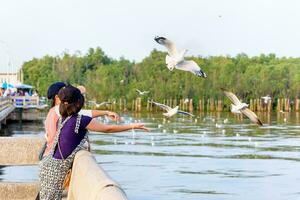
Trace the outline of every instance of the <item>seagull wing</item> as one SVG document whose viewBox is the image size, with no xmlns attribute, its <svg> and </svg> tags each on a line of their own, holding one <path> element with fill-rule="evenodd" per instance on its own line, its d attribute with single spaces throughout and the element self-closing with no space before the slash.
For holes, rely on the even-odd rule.
<svg viewBox="0 0 300 200">
<path fill-rule="evenodd" d="M 207 76 L 201 69 L 195 61 L 191 60 L 185 60 L 181 62 L 180 62 L 175 66 L 176 68 L 177 69 L 185 71 L 188 71 L 198 76 L 206 78 Z"/>
<path fill-rule="evenodd" d="M 189 116 L 193 117 L 194 115 L 188 112 L 183 111 L 179 110 L 178 111 L 177 113 L 185 115 L 189 115 Z"/>
<path fill-rule="evenodd" d="M 155 104 L 155 105 L 160 107 L 168 112 L 172 109 L 172 108 L 166 105 L 152 101 L 149 102 L 154 104 Z"/>
<path fill-rule="evenodd" d="M 263 126 L 262 122 L 260 120 L 254 112 L 247 108 L 243 109 L 240 111 L 246 116 L 253 122 L 261 126 Z"/>
<path fill-rule="evenodd" d="M 103 105 L 109 104 L 113 104 L 109 102 L 101 102 L 99 105 L 98 103 L 99 107 Z"/>
<path fill-rule="evenodd" d="M 166 47 L 169 55 L 172 56 L 176 56 L 178 54 L 175 44 L 171 41 L 166 38 L 162 37 L 157 37 L 156 36 L 155 41 L 162 45 Z"/>
<path fill-rule="evenodd" d="M 221 88 L 226 96 L 229 98 L 234 105 L 238 105 L 242 103 L 241 102 L 237 97 L 236 95 L 231 92 L 224 90 L 226 89 Z"/>
<path fill-rule="evenodd" d="M 139 93 L 143 93 L 138 89 L 135 90 Z"/>
</svg>

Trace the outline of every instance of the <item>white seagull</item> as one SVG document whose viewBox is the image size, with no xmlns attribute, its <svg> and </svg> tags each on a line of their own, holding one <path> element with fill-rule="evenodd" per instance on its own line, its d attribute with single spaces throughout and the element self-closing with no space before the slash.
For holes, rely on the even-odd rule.
<svg viewBox="0 0 300 200">
<path fill-rule="evenodd" d="M 238 99 L 236 95 L 231 92 L 224 90 L 226 89 L 221 88 L 226 96 L 230 99 L 233 104 L 231 104 L 231 112 L 237 114 L 243 114 L 248 117 L 251 121 L 261 126 L 263 125 L 262 123 L 255 113 L 249 109 L 248 108 L 248 104 L 244 103 L 243 103 Z"/>
<path fill-rule="evenodd" d="M 93 104 L 98 108 L 105 105 L 109 105 L 113 103 L 109 102 L 105 102 L 97 103 L 94 101 L 90 101 L 88 102 Z"/>
<path fill-rule="evenodd" d="M 156 105 L 157 106 L 158 106 L 167 111 L 167 113 L 163 113 L 163 115 L 169 118 L 173 116 L 178 113 L 179 114 L 188 115 L 193 117 L 194 115 L 190 113 L 179 110 L 178 111 L 179 106 L 177 106 L 173 108 L 170 107 L 166 105 L 152 101 L 149 101 L 149 103 L 152 103 Z"/>
<path fill-rule="evenodd" d="M 268 95 L 260 98 L 263 99 L 265 104 L 267 104 L 271 99 L 272 98 Z"/>
<path fill-rule="evenodd" d="M 141 95 L 141 96 L 149 93 L 149 91 L 140 91 L 139 89 L 136 89 L 136 92 L 140 93 L 138 94 Z"/>
<path fill-rule="evenodd" d="M 166 55 L 166 63 L 169 70 L 172 71 L 174 68 L 185 71 L 188 71 L 200 77 L 206 78 L 207 76 L 205 72 L 203 72 L 196 62 L 192 60 L 185 60 L 184 57 L 187 51 L 186 49 L 180 52 L 177 51 L 175 44 L 171 41 L 165 38 L 166 37 L 161 37 L 157 36 L 156 38 L 155 36 L 155 41 L 160 44 L 166 47 L 168 51 L 168 55 Z"/>
</svg>

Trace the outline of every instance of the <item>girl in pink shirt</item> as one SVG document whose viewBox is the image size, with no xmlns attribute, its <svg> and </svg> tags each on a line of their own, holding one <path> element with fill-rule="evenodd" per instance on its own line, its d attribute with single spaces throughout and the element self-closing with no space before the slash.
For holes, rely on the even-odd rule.
<svg viewBox="0 0 300 200">
<path fill-rule="evenodd" d="M 58 97 L 58 93 L 60 89 L 66 86 L 66 84 L 62 82 L 56 82 L 51 85 L 48 89 L 48 91 L 47 95 L 48 99 L 52 99 L 52 106 L 47 115 L 45 122 L 45 136 L 47 141 L 41 151 L 40 156 L 40 161 L 44 156 L 48 155 L 54 142 L 57 130 L 57 123 L 60 116 L 59 112 L 59 108 L 60 100 Z M 95 118 L 101 116 L 105 115 L 109 117 L 113 120 L 117 122 L 121 119 L 119 117 L 116 113 L 108 111 L 94 110 L 81 110 L 79 114 Z"/>
</svg>

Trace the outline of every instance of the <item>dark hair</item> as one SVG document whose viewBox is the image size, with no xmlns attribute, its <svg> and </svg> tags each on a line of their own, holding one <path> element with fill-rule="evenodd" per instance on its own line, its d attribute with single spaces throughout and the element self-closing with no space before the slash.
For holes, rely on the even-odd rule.
<svg viewBox="0 0 300 200">
<path fill-rule="evenodd" d="M 65 117 L 70 116 L 79 112 L 83 106 L 84 104 L 84 98 L 79 89 L 70 85 L 64 87 L 59 91 L 58 95 L 59 99 L 60 97 L 61 103 L 59 107 L 59 111 L 62 117 Z"/>
</svg>

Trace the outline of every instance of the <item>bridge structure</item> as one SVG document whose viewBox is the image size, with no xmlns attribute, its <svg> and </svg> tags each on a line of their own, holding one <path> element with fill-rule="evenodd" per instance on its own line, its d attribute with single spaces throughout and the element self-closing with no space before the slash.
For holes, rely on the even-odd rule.
<svg viewBox="0 0 300 200">
<path fill-rule="evenodd" d="M 44 109 L 48 106 L 47 105 L 44 99 L 44 98 L 28 96 L 11 96 L 9 97 L 0 97 L 0 128 L 1 130 L 1 126 L 6 124 L 8 119 L 9 120 L 35 120 L 39 119 L 38 115 L 39 111 Z"/>
</svg>

